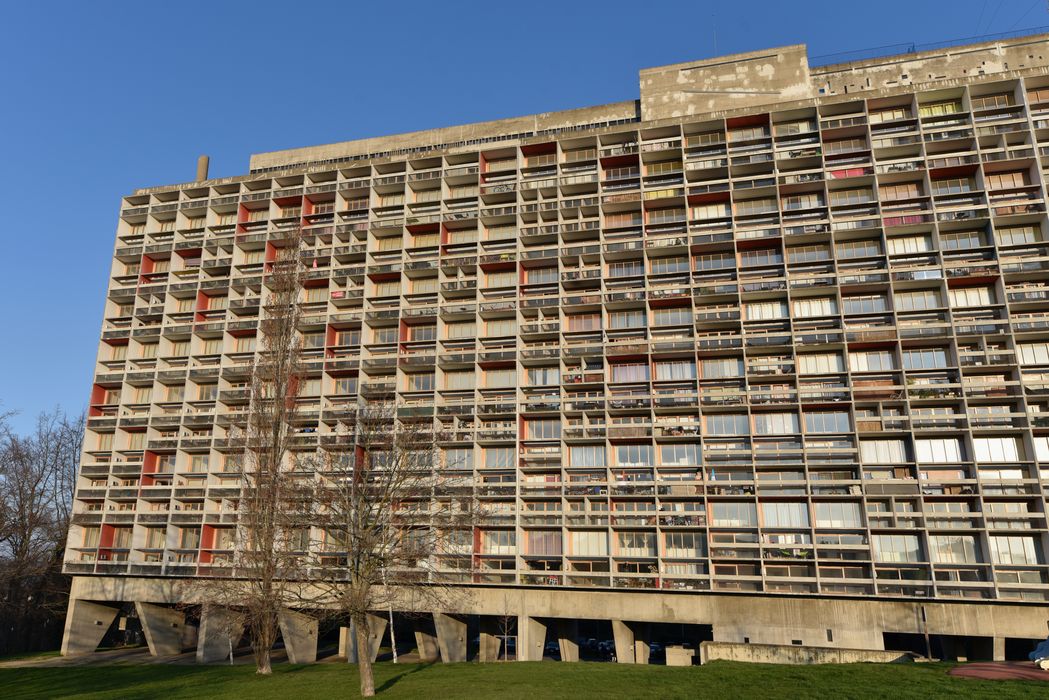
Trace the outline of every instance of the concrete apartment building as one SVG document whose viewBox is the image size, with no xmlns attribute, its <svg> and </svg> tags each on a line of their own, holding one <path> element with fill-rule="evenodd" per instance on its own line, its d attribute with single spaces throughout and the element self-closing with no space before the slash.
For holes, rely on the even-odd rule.
<svg viewBox="0 0 1049 700">
<path fill-rule="evenodd" d="M 516 617 L 519 658 L 539 658 L 547 635 L 573 660 L 579 620 L 610 621 L 621 661 L 646 662 L 651 632 L 666 624 L 689 626 L 712 640 L 880 650 L 930 634 L 947 654 L 1003 657 L 1011 641 L 1044 638 L 1049 617 L 1049 227 L 1045 203 L 1049 155 L 1049 36 L 1041 34 L 815 67 L 802 44 L 640 71 L 640 99 L 595 107 L 256 155 L 247 175 L 137 190 L 122 201 L 65 571 L 74 577 L 64 652 L 87 653 L 132 603 L 154 654 L 197 640 L 200 659 L 225 653 L 206 617 L 190 635 L 175 583 L 224 566 L 240 488 L 230 430 L 243 421 L 261 303 L 276 242 L 300 227 L 309 246 L 301 331 L 309 366 L 296 447 L 322 452 L 341 415 L 362 400 L 395 396 L 403 416 L 438 422 L 446 437 L 438 470 L 459 476 L 489 513 L 457 550 L 434 553 L 444 578 L 470 590 L 455 609 L 434 611 L 434 628 L 416 634 L 423 656 L 464 659 L 468 624 L 490 631 L 492 616 Z M 313 658 L 316 626 L 290 613 L 284 638 L 299 659 Z"/>
</svg>

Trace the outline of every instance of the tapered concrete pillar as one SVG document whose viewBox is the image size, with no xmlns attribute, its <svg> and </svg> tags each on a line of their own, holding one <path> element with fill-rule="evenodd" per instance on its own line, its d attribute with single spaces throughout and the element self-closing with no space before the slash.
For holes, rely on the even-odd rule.
<svg viewBox="0 0 1049 700">
<path fill-rule="evenodd" d="M 479 620 L 479 640 L 480 644 L 479 653 L 479 660 L 482 662 L 491 662 L 498 661 L 502 641 L 501 637 L 503 630 L 499 618 L 488 616 L 481 616 Z"/>
<path fill-rule="evenodd" d="M 993 637 L 993 646 L 992 659 L 995 661 L 1004 661 L 1006 657 L 1005 646 L 1005 638 L 1001 637 Z"/>
<path fill-rule="evenodd" d="M 567 662 L 579 662 L 578 631 L 578 620 L 571 620 L 559 619 L 556 626 L 558 637 L 558 641 L 561 660 Z"/>
<path fill-rule="evenodd" d="M 95 651 L 119 612 L 119 608 L 107 606 L 83 600 L 71 599 L 68 606 L 61 651 L 62 656 L 71 656 L 91 653 Z"/>
<path fill-rule="evenodd" d="M 183 642 L 186 632 L 185 615 L 181 611 L 145 602 L 136 602 L 135 607 L 151 656 L 172 656 L 181 654 L 183 649 Z"/>
<path fill-rule="evenodd" d="M 518 617 L 517 661 L 542 661 L 546 635 L 546 624 L 540 619 L 522 615 Z"/>
<path fill-rule="evenodd" d="M 290 610 L 284 610 L 277 617 L 282 638 L 288 657 L 289 662 L 295 664 L 310 664 L 316 662 L 317 656 L 318 630 L 318 621 L 310 616 Z"/>
<path fill-rule="evenodd" d="M 199 663 L 212 663 L 228 659 L 231 649 L 237 649 L 244 633 L 244 621 L 236 612 L 213 606 L 206 606 L 202 612 L 195 660 Z"/>
<path fill-rule="evenodd" d="M 433 613 L 434 622 L 441 658 L 444 663 L 465 662 L 467 658 L 467 623 L 458 617 L 442 613 Z"/>
<path fill-rule="evenodd" d="M 376 661 L 383 636 L 388 622 L 385 616 L 370 613 L 366 615 L 368 631 L 367 637 L 369 657 L 372 662 Z M 355 626 L 352 622 L 349 627 L 340 627 L 339 654 L 346 657 L 348 663 L 358 663 L 358 651 L 356 637 Z"/>
<path fill-rule="evenodd" d="M 615 641 L 617 662 L 622 663 L 648 664 L 650 649 L 648 643 L 649 628 L 647 623 L 613 620 L 612 624 Z"/>
<path fill-rule="evenodd" d="M 413 621 L 416 646 L 421 661 L 429 663 L 439 661 L 440 655 L 437 637 L 429 624 L 427 620 L 417 619 Z"/>
</svg>

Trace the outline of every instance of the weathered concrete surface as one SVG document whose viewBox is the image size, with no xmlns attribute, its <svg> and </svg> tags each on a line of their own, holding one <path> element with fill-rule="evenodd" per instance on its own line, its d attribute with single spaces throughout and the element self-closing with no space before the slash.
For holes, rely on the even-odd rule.
<svg viewBox="0 0 1049 700">
<path fill-rule="evenodd" d="M 902 652 L 786 645 L 756 644 L 742 644 L 704 641 L 700 646 L 701 663 L 717 660 L 728 660 L 760 663 L 793 664 L 855 663 L 862 662 L 887 663 L 912 661 L 912 656 Z"/>
<path fill-rule="evenodd" d="M 666 662 L 666 666 L 692 666 L 695 655 L 695 650 L 678 645 L 670 645 L 665 648 Z"/>
<path fill-rule="evenodd" d="M 197 663 L 212 663 L 229 658 L 231 646 L 234 650 L 239 644 L 243 636 L 245 626 L 242 618 L 236 612 L 213 606 L 207 606 L 202 610 L 196 655 Z"/>
<path fill-rule="evenodd" d="M 467 622 L 457 616 L 435 612 L 433 616 L 441 658 L 444 663 L 466 662 L 467 658 Z"/>
<path fill-rule="evenodd" d="M 290 662 L 294 664 L 305 664 L 314 663 L 317 658 L 318 634 L 318 620 L 310 616 L 290 610 L 284 610 L 278 616 L 278 622 L 283 642 Z"/>
<path fill-rule="evenodd" d="M 378 653 L 388 622 L 385 616 L 370 613 L 366 615 L 368 631 L 367 635 L 369 659 L 373 662 L 377 659 Z M 355 624 L 345 627 L 341 627 L 339 635 L 339 655 L 346 657 L 348 663 L 358 663 L 358 651 Z"/>
<path fill-rule="evenodd" d="M 499 618 L 488 616 L 480 616 L 479 621 L 479 662 L 491 662 L 498 661 L 502 641 L 503 627 Z"/>
<path fill-rule="evenodd" d="M 187 627 L 184 613 L 178 610 L 148 603 L 136 601 L 135 605 L 137 614 L 151 655 L 156 656 L 174 656 L 182 653 Z"/>
<path fill-rule="evenodd" d="M 567 662 L 579 662 L 578 629 L 578 620 L 557 620 L 557 631 L 559 648 L 561 660 Z"/>
<path fill-rule="evenodd" d="M 440 653 L 437 636 L 426 620 L 421 619 L 417 619 L 413 621 L 415 639 L 418 653 L 421 661 L 429 663 L 435 662 L 440 659 Z"/>
<path fill-rule="evenodd" d="M 650 655 L 649 638 L 649 626 L 647 622 L 626 621 L 612 619 L 613 634 L 616 650 L 616 659 L 619 663 L 638 664 L 648 664 Z"/>
<path fill-rule="evenodd" d="M 518 661 L 541 661 L 543 657 L 547 627 L 544 621 L 533 617 L 525 616 L 518 616 L 518 634 L 516 650 Z"/>
<path fill-rule="evenodd" d="M 68 656 L 91 653 L 95 651 L 119 612 L 119 608 L 103 605 L 85 600 L 71 598 L 67 611 L 61 652 L 62 656 Z"/>
</svg>

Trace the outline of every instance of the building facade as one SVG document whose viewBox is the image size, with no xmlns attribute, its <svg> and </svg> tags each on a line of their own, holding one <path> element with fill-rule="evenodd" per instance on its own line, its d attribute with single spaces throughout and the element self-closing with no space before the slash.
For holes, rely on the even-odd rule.
<svg viewBox="0 0 1049 700">
<path fill-rule="evenodd" d="M 67 638 L 108 603 L 174 604 L 171 582 L 207 574 L 229 560 L 240 483 L 232 432 L 244 419 L 267 273 L 288 230 L 301 230 L 308 245 L 301 331 L 308 364 L 295 447 L 305 453 L 323 451 L 341 416 L 360 402 L 394 396 L 403 417 L 441 425 L 441 471 L 489 513 L 455 548 L 434 554 L 446 579 L 477 590 L 476 608 L 437 613 L 499 614 L 485 596 L 497 591 L 526 620 L 606 617 L 622 625 L 683 621 L 713 625 L 714 639 L 884 648 L 884 633 L 991 636 L 997 657 L 1003 639 L 1043 636 L 1049 595 L 1049 238 L 1044 181 L 1049 155 L 1049 40 L 1030 36 L 848 63 L 810 67 L 803 45 L 641 71 L 639 101 L 259 155 L 245 176 L 139 190 L 123 198 L 66 565 L 75 582 Z"/>
</svg>

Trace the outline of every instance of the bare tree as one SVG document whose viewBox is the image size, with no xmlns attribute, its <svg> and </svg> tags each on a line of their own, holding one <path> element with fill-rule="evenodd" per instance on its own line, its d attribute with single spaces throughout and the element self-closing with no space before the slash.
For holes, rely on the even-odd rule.
<svg viewBox="0 0 1049 700">
<path fill-rule="evenodd" d="M 443 584 L 450 580 L 439 566 L 442 557 L 454 557 L 464 540 L 472 540 L 471 526 L 475 521 L 476 503 L 469 485 L 469 473 L 465 479 L 443 477 L 439 461 L 437 426 L 430 420 L 419 422 L 401 419 L 393 401 L 363 403 L 334 435 L 329 435 L 314 485 L 314 520 L 319 536 L 312 549 L 309 584 L 317 607 L 331 607 L 354 627 L 362 697 L 375 695 L 369 640 L 368 614 L 375 611 L 387 612 L 394 646 L 392 611 L 395 605 L 402 609 L 436 609 L 447 603 L 452 589 Z"/>
<path fill-rule="evenodd" d="M 0 415 L 0 618 L 8 623 L 7 629 L 0 631 L 0 646 L 9 650 L 26 649 L 43 644 L 62 628 L 58 622 L 64 613 L 70 583 L 61 570 L 83 432 L 84 416 L 70 417 L 58 409 L 40 414 L 33 432 L 24 436 L 15 434 L 6 424 L 7 414 Z"/>
<path fill-rule="evenodd" d="M 213 567 L 209 576 L 191 584 L 197 598 L 206 604 L 237 610 L 235 619 L 242 620 L 248 631 L 258 674 L 271 674 L 271 652 L 279 632 L 279 615 L 290 599 L 289 590 L 301 576 L 299 572 L 302 526 L 303 496 L 290 454 L 298 412 L 297 399 L 303 378 L 302 349 L 297 330 L 300 315 L 299 298 L 302 287 L 301 233 L 294 233 L 285 238 L 270 268 L 265 282 L 269 292 L 264 304 L 265 315 L 259 326 L 259 341 L 251 382 L 249 407 L 239 435 L 235 429 L 230 433 L 233 444 L 244 444 L 240 460 L 241 492 L 237 509 L 238 526 L 232 544 L 235 553 L 230 567 Z"/>
</svg>

